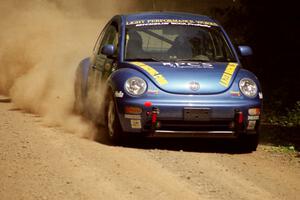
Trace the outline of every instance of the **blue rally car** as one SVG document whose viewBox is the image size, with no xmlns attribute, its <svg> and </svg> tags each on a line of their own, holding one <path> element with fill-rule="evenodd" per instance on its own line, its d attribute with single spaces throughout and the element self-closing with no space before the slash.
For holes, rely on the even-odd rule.
<svg viewBox="0 0 300 200">
<path fill-rule="evenodd" d="M 184 13 L 160 12 L 134 14 L 114 16 L 106 25 L 98 38 L 91 56 L 82 60 L 76 72 L 75 91 L 75 110 L 88 116 L 97 123 L 105 125 L 108 139 L 116 143 L 127 133 L 134 133 L 147 136 L 206 137 L 235 138 L 239 140 L 244 148 L 251 151 L 257 149 L 262 99 L 261 87 L 256 76 L 242 67 L 239 56 L 247 56 L 252 54 L 251 48 L 247 46 L 239 46 L 236 51 L 223 28 L 214 20 L 206 16 Z"/>
</svg>

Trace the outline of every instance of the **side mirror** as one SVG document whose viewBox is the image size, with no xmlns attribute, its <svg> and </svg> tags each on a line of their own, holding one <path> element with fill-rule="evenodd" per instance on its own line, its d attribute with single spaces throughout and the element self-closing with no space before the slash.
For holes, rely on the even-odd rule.
<svg viewBox="0 0 300 200">
<path fill-rule="evenodd" d="M 114 55 L 115 49 L 113 45 L 109 44 L 108 44 L 104 46 L 103 46 L 101 50 L 101 54 L 103 54 L 107 56 L 108 57 L 112 57 Z"/>
<path fill-rule="evenodd" d="M 238 49 L 241 55 L 244 56 L 249 56 L 253 55 L 253 51 L 252 51 L 251 47 L 247 46 L 238 46 Z"/>
</svg>

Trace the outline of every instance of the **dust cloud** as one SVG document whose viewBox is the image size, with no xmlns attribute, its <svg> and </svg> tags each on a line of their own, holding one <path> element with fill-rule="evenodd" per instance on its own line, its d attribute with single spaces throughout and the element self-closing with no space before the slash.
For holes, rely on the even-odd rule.
<svg viewBox="0 0 300 200">
<path fill-rule="evenodd" d="M 68 131 L 81 136 L 91 138 L 95 132 L 93 125 L 86 122 L 79 116 L 73 114 L 75 70 L 80 60 L 89 55 L 91 51 L 98 34 L 106 21 L 118 12 L 118 8 L 114 8 L 103 1 L 93 1 L 75 0 L 71 1 L 61 0 L 30 0 L 26 1 L 8 0 L 1 0 L 0 5 L 0 94 L 9 95 L 16 106 L 28 112 L 37 114 L 43 117 L 47 125 L 52 126 L 61 126 Z M 89 9 L 102 4 L 107 6 L 101 6 L 105 11 L 105 15 L 101 15 L 101 10 L 97 11 L 100 13 L 96 18 L 94 11 L 92 16 Z"/>
<path fill-rule="evenodd" d="M 64 127 L 66 130 L 85 137 L 91 137 L 95 132 L 95 128 L 90 124 L 84 122 L 82 118 L 73 114 L 75 70 L 80 60 L 86 57 L 90 54 L 96 39 L 104 24 L 114 15 L 120 13 L 157 10 L 162 10 L 189 11 L 199 12 L 202 9 L 207 10 L 207 6 L 213 4 L 210 0 L 203 0 L 196 3 L 192 0 L 187 1 L 179 0 L 167 0 L 163 1 L 153 0 L 146 0 L 142 1 L 136 0 L 110 0 L 109 2 L 105 0 L 28 0 L 24 1 L 14 0 L 0 0 L 0 94 L 9 95 L 16 106 L 26 111 L 37 114 L 43 117 L 48 125 Z M 98 97 L 100 101 L 103 94 L 99 93 Z M 214 0 L 214 4 L 219 3 L 221 1 Z"/>
</svg>

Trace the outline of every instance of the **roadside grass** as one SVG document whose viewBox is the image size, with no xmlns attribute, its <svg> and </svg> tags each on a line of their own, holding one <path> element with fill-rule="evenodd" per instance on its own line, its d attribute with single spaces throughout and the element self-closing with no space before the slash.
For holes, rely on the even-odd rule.
<svg viewBox="0 0 300 200">
<path fill-rule="evenodd" d="M 269 152 L 283 153 L 294 154 L 292 153 L 297 153 L 297 152 L 294 147 L 295 146 L 290 145 L 292 146 L 270 146 L 267 148 L 268 147 L 263 147 L 262 149 Z"/>
<path fill-rule="evenodd" d="M 300 128 L 298 127 L 285 127 L 277 125 L 267 124 L 262 124 L 261 128 L 260 143 L 267 146 L 271 147 L 265 150 L 270 151 L 281 153 L 294 153 L 298 155 L 300 151 Z"/>
</svg>

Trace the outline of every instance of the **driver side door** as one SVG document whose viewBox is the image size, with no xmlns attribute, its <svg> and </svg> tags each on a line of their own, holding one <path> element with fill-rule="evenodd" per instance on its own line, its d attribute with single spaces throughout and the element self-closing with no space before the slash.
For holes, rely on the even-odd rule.
<svg viewBox="0 0 300 200">
<path fill-rule="evenodd" d="M 117 28 L 114 24 L 110 24 L 105 27 L 103 31 L 100 35 L 95 46 L 93 54 L 91 58 L 91 63 L 89 69 L 88 79 L 87 88 L 88 86 L 87 95 L 87 102 L 89 109 L 89 113 L 95 116 L 100 116 L 100 113 L 94 113 L 96 112 L 100 112 L 101 108 L 100 102 L 101 103 L 103 99 L 104 82 L 110 74 L 112 70 L 113 65 L 116 60 L 116 53 L 113 57 L 108 57 L 101 52 L 103 47 L 108 44 L 113 44 L 117 54 L 118 34 Z"/>
</svg>

